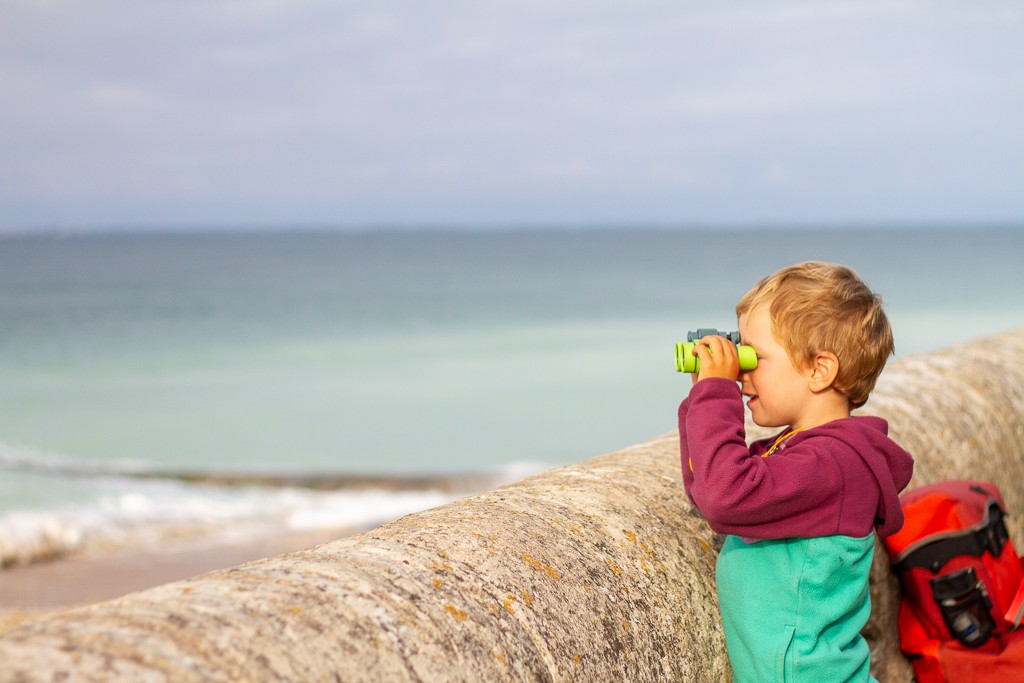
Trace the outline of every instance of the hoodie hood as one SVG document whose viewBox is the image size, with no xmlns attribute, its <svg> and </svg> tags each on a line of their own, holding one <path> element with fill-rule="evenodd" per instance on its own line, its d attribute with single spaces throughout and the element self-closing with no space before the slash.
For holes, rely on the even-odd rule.
<svg viewBox="0 0 1024 683">
<path fill-rule="evenodd" d="M 875 523 L 879 535 L 887 536 L 897 532 L 903 525 L 903 515 L 899 494 L 909 484 L 913 471 L 913 458 L 908 452 L 888 437 L 888 424 L 884 419 L 873 416 L 859 416 L 835 421 L 808 431 L 807 436 L 826 435 L 845 443 L 868 468 L 877 483 L 879 494 L 875 516 Z M 793 436 L 791 440 L 796 441 L 802 432 Z"/>
</svg>

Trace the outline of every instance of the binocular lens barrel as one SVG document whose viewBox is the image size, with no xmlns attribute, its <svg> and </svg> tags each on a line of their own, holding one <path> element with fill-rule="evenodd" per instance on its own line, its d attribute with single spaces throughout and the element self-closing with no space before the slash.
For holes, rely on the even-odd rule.
<svg viewBox="0 0 1024 683">
<path fill-rule="evenodd" d="M 696 342 L 680 342 L 675 345 L 676 368 L 677 372 L 699 373 L 699 358 L 693 354 Z M 752 346 L 744 345 L 737 345 L 740 367 L 741 371 L 749 371 L 755 369 L 757 365 L 757 358 L 755 350 Z"/>
</svg>

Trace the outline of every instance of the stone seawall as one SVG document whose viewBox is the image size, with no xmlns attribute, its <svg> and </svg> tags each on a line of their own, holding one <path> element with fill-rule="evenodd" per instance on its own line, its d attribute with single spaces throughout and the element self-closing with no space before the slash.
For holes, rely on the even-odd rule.
<svg viewBox="0 0 1024 683">
<path fill-rule="evenodd" d="M 676 434 L 671 433 L 648 442 L 407 517 L 362 534 L 306 550 L 196 577 L 27 624 L 0 637 L 0 681 L 570 681 L 722 681 L 730 678 L 714 588 L 714 561 L 720 541 L 691 507 L 682 490 Z M 918 459 L 913 485 L 949 478 L 990 479 L 1000 484 L 1011 511 L 1011 535 L 1022 539 L 1024 447 L 1024 330 L 892 362 L 863 412 L 888 418 L 892 435 Z M 873 614 L 865 632 L 873 648 L 875 674 L 883 681 L 910 680 L 910 669 L 899 653 L 895 630 L 896 585 L 879 548 L 872 577 Z"/>
</svg>

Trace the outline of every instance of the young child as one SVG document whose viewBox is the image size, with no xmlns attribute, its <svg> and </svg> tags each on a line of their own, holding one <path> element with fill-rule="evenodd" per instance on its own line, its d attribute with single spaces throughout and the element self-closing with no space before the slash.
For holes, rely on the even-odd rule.
<svg viewBox="0 0 1024 683">
<path fill-rule="evenodd" d="M 722 337 L 705 337 L 694 348 L 701 364 L 690 393 L 679 407 L 679 430 L 685 490 L 716 532 L 727 534 L 716 564 L 716 582 L 729 659 L 737 682 L 756 681 L 869 681 L 869 649 L 860 632 L 870 613 L 868 578 L 874 547 L 873 529 L 883 536 L 897 532 L 904 522 L 898 495 L 911 479 L 912 456 L 887 437 L 887 423 L 878 417 L 850 417 L 851 410 L 864 404 L 894 347 L 891 330 L 878 298 L 849 267 L 811 261 L 788 267 L 762 280 L 739 301 L 736 310 L 742 343 L 754 346 L 759 363 L 753 371 L 740 371 L 736 346 Z M 743 395 L 756 425 L 784 428 L 776 437 L 745 444 Z"/>
</svg>

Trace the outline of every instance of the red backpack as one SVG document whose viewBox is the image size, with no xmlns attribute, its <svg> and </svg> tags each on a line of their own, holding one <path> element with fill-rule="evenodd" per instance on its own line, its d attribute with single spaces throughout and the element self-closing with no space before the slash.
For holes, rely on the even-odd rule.
<svg viewBox="0 0 1024 683">
<path fill-rule="evenodd" d="M 976 481 L 946 481 L 909 490 L 900 497 L 906 521 L 899 532 L 882 540 L 903 588 L 898 620 L 901 648 L 912 662 L 918 683 L 1007 681 L 1024 680 L 1024 629 L 1017 630 L 1024 615 L 1024 568 L 1009 537 L 1005 523 L 1006 508 L 999 490 L 993 483 Z"/>
</svg>

